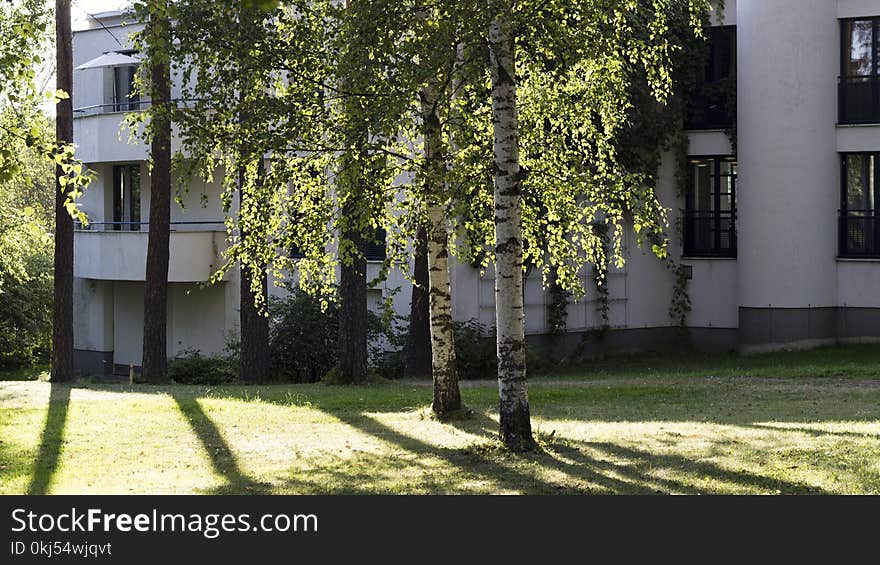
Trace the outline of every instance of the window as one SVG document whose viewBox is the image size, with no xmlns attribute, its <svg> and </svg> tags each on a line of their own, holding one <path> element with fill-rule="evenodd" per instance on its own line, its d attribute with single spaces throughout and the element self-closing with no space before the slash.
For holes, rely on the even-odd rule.
<svg viewBox="0 0 880 565">
<path fill-rule="evenodd" d="M 732 126 L 735 119 L 734 109 L 736 88 L 736 26 L 723 26 L 708 29 L 709 51 L 704 73 L 697 86 L 697 92 L 690 102 L 686 122 L 686 129 L 724 129 Z"/>
<path fill-rule="evenodd" d="M 839 245 L 839 253 L 841 257 L 880 257 L 880 231 L 878 231 L 878 217 L 877 184 L 880 179 L 880 152 L 873 153 L 851 153 L 842 155 L 842 182 Z"/>
<path fill-rule="evenodd" d="M 374 261 L 384 261 L 386 257 L 386 239 L 387 235 L 385 229 L 378 229 L 374 239 L 366 241 L 365 257 L 367 260 Z"/>
<path fill-rule="evenodd" d="M 736 257 L 736 190 L 737 164 L 734 157 L 691 157 L 688 162 L 688 189 L 686 195 L 684 223 L 684 255 L 689 256 L 726 257 Z"/>
<path fill-rule="evenodd" d="M 133 111 L 139 109 L 140 103 L 139 95 L 134 92 L 134 78 L 138 67 L 133 65 L 128 66 L 113 67 L 114 83 L 114 111 Z"/>
<path fill-rule="evenodd" d="M 842 20 L 841 44 L 841 73 L 839 93 L 839 122 L 844 123 L 871 123 L 880 122 L 880 17 L 875 18 Z"/>
<path fill-rule="evenodd" d="M 132 231 L 139 231 L 141 227 L 140 222 L 140 165 L 115 165 L 113 169 L 113 229 L 117 231 L 128 229 Z"/>
</svg>

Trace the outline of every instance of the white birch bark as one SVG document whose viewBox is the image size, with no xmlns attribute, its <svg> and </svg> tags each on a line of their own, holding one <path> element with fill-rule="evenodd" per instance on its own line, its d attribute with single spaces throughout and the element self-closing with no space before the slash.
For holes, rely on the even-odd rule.
<svg viewBox="0 0 880 565">
<path fill-rule="evenodd" d="M 509 448 L 521 449 L 533 446 L 526 379 L 524 315 L 523 309 L 522 228 L 522 197 L 519 158 L 519 142 L 513 25 L 513 0 L 490 0 L 491 17 L 489 35 L 492 78 L 492 113 L 494 137 L 494 199 L 496 244 L 495 249 L 495 295 L 501 439 Z"/>
<path fill-rule="evenodd" d="M 440 122 L 437 110 L 437 86 L 433 81 L 420 92 L 426 165 L 424 179 L 425 193 L 429 219 L 428 236 L 429 302 L 432 355 L 433 397 L 432 410 L 439 418 L 462 407 L 456 366 L 448 254 L 448 235 L 444 208 L 443 173 L 445 169 Z"/>
</svg>

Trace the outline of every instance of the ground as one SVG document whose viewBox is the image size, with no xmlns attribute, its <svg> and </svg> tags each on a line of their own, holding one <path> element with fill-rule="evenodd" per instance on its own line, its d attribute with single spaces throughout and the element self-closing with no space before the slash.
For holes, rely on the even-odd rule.
<svg viewBox="0 0 880 565">
<path fill-rule="evenodd" d="M 472 417 L 443 424 L 429 417 L 430 383 L 396 382 L 359 387 L 304 385 L 202 387 L 92 384 L 52 385 L 21 372 L 22 380 L 0 382 L 0 493 L 687 493 L 691 494 L 800 493 L 880 493 L 880 346 L 849 346 L 755 357 L 647 356 L 601 361 L 585 369 L 534 375 L 528 392 L 540 450 L 527 454 L 510 454 L 497 446 L 497 387 L 493 381 L 467 382 L 462 397 L 473 412 Z"/>
</svg>

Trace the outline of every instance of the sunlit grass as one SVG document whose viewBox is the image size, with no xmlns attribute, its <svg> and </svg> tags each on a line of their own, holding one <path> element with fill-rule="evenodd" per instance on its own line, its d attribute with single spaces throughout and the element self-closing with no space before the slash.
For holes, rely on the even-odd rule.
<svg viewBox="0 0 880 565">
<path fill-rule="evenodd" d="M 655 362 L 628 358 L 614 374 L 608 361 L 600 371 L 532 379 L 529 396 L 540 450 L 526 455 L 506 453 L 495 441 L 497 426 L 497 389 L 491 382 L 463 388 L 464 399 L 474 416 L 445 425 L 429 416 L 430 387 L 414 382 L 357 387 L 306 385 L 202 387 L 80 384 L 72 387 L 27 380 L 0 382 L 0 493 L 684 493 L 689 494 L 880 493 L 880 380 L 867 369 L 880 355 L 865 348 L 838 348 L 816 355 L 772 357 L 762 366 L 752 359 L 752 370 L 773 376 L 775 363 L 781 377 L 732 375 L 726 357 L 700 375 L 696 367 L 676 371 L 669 360 L 658 369 L 635 370 L 633 366 Z M 833 372 L 827 360 L 851 354 L 857 369 L 852 376 Z"/>
</svg>

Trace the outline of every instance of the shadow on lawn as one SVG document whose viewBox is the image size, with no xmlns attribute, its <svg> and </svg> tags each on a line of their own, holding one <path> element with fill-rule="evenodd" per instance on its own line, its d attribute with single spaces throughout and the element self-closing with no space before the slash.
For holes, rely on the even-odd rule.
<svg viewBox="0 0 880 565">
<path fill-rule="evenodd" d="M 180 411 L 201 443 L 204 450 L 208 455 L 214 470 L 226 480 L 226 484 L 206 492 L 206 494 L 264 494 L 269 492 L 269 485 L 257 481 L 247 475 L 241 470 L 237 459 L 214 422 L 209 418 L 200 405 L 197 398 L 172 395 Z"/>
<path fill-rule="evenodd" d="M 41 435 L 39 449 L 34 464 L 31 480 L 26 493 L 34 495 L 42 495 L 47 493 L 53 477 L 58 467 L 70 403 L 71 385 L 52 383 L 44 427 Z"/>
<path fill-rule="evenodd" d="M 361 452 L 348 459 L 341 457 L 309 462 L 306 467 L 291 468 L 285 487 L 296 492 L 378 493 L 383 492 L 495 492 L 501 490 L 564 494 L 605 493 L 647 494 L 664 493 L 711 494 L 718 493 L 717 483 L 727 484 L 733 490 L 741 489 L 771 492 L 813 494 L 827 492 L 809 484 L 783 480 L 745 470 L 730 469 L 707 460 L 648 450 L 607 442 L 589 442 L 566 438 L 541 437 L 540 450 L 524 454 L 512 454 L 492 446 L 478 445 L 466 448 L 445 447 L 414 437 L 387 425 L 372 415 L 373 410 L 341 401 L 334 395 L 305 393 L 310 407 L 332 416 L 356 430 L 394 446 L 391 454 L 383 455 Z M 204 412 L 198 401 L 201 394 L 196 390 L 179 393 L 166 390 L 173 397 L 209 456 L 215 471 L 226 479 L 226 484 L 208 492 L 226 494 L 254 494 L 272 491 L 271 486 L 254 480 L 242 471 L 236 458 L 217 426 Z M 447 426 L 487 439 L 497 438 L 497 422 L 479 409 L 468 419 L 451 421 Z M 716 414 L 702 421 L 760 428 L 762 399 L 756 397 L 746 413 L 732 412 L 723 416 Z M 660 421 L 695 417 L 672 404 L 656 406 L 652 417 Z M 837 409 L 825 411 L 821 405 L 812 408 L 807 420 L 816 422 L 841 417 Z M 261 401 L 289 407 L 291 399 L 270 389 L 260 396 Z M 249 402 L 253 389 L 223 389 L 223 397 Z M 399 399 L 385 401 L 377 412 L 400 412 Z M 598 417 L 623 422 L 629 414 L 625 405 L 624 410 Z M 441 462 L 448 469 L 432 472 L 432 459 Z M 779 432 L 805 433 L 804 429 L 772 428 Z M 359 394 L 356 389 L 340 388 L 339 395 Z M 806 433 L 829 434 L 835 433 L 809 429 Z M 51 450 L 47 449 L 46 459 L 51 459 Z M 545 417 L 553 418 L 552 409 Z"/>
<path fill-rule="evenodd" d="M 426 468 L 425 458 L 437 458 L 456 469 L 447 479 L 428 472 L 420 486 L 431 492 L 460 493 L 463 475 L 472 475 L 475 480 L 492 483 L 489 492 L 500 489 L 551 494 L 595 494 L 599 493 L 646 494 L 680 493 L 693 494 L 715 494 L 716 490 L 700 488 L 684 481 L 656 476 L 657 469 L 665 469 L 676 475 L 688 477 L 710 477 L 714 480 L 742 487 L 782 493 L 815 494 L 825 492 L 810 485 L 771 478 L 744 471 L 733 471 L 705 461 L 696 461 L 676 455 L 662 455 L 609 443 L 590 443 L 567 439 L 541 441 L 537 451 L 521 454 L 512 454 L 499 448 L 478 446 L 461 449 L 436 446 L 400 432 L 367 415 L 338 412 L 327 412 L 359 431 L 396 446 L 405 452 L 398 456 L 401 464 Z M 311 489 L 322 484 L 345 484 L 340 492 L 354 493 L 383 492 L 375 486 L 376 477 L 370 473 L 352 472 L 352 465 L 331 465 L 309 468 L 309 479 L 290 478 L 289 487 Z M 496 438 L 497 423 L 485 414 L 476 412 L 471 419 L 453 421 L 449 424 L 463 431 L 489 438 Z M 564 477 L 559 483 L 538 477 L 535 467 L 552 471 Z"/>
</svg>

